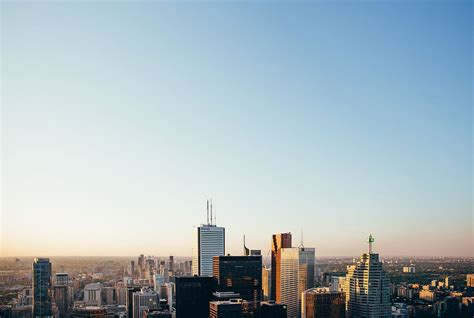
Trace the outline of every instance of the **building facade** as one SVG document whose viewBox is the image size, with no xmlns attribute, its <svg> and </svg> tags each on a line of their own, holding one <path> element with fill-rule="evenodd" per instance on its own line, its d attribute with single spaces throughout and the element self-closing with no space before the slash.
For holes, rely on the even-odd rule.
<svg viewBox="0 0 474 318">
<path fill-rule="evenodd" d="M 212 276 L 213 266 L 213 256 L 221 256 L 225 254 L 225 228 L 210 224 L 202 225 L 196 228 L 196 234 L 195 238 L 196 240 L 193 248 L 192 271 L 193 275 L 202 276 Z"/>
<path fill-rule="evenodd" d="M 187 318 L 191 317 L 196 318 L 209 318 L 209 303 L 212 299 L 212 295 L 216 288 L 217 284 L 215 277 L 204 276 L 204 277 L 195 276 L 193 277 L 176 277 L 175 281 L 176 289 L 176 318 Z"/>
<path fill-rule="evenodd" d="M 144 311 L 158 309 L 160 306 L 160 298 L 158 293 L 152 289 L 147 287 L 143 287 L 139 292 L 133 292 L 133 318 L 143 318 L 144 315 Z"/>
<path fill-rule="evenodd" d="M 54 300 L 56 305 L 58 309 L 59 316 L 61 317 L 65 317 L 67 313 L 68 309 L 68 286 L 54 286 L 53 291 L 54 289 Z"/>
<path fill-rule="evenodd" d="M 266 300 L 270 300 L 271 294 L 271 268 L 263 267 L 262 268 L 262 282 L 263 296 L 263 300 L 268 301 Z"/>
<path fill-rule="evenodd" d="M 262 302 L 260 308 L 261 318 L 287 318 L 287 306 L 283 304 L 278 304 L 272 301 L 270 302 Z"/>
<path fill-rule="evenodd" d="M 280 282 L 280 289 L 277 293 L 278 303 L 285 304 L 287 307 L 288 318 L 299 318 L 301 315 L 301 301 L 302 293 L 306 290 L 314 287 L 314 274 L 315 252 L 314 248 L 297 247 L 295 248 L 283 248 L 280 250 L 281 264 L 280 274 L 279 278 Z"/>
<path fill-rule="evenodd" d="M 208 318 L 242 318 L 242 304 L 237 301 L 211 301 L 209 307 L 210 314 Z"/>
<path fill-rule="evenodd" d="M 52 317 L 52 267 L 50 262 L 48 258 L 35 258 L 33 264 L 32 268 L 33 288 L 33 318 L 40 317 L 42 318 L 47 317 Z"/>
<path fill-rule="evenodd" d="M 102 302 L 101 299 L 101 294 L 102 288 L 101 284 L 97 283 L 89 283 L 91 284 L 86 284 L 84 288 L 84 301 L 87 306 L 100 306 Z"/>
<path fill-rule="evenodd" d="M 262 263 L 262 256 L 215 256 L 213 259 L 213 275 L 217 280 L 217 291 L 222 292 L 231 292 L 238 293 L 240 298 L 244 300 L 253 302 L 256 304 L 262 300 L 262 277 L 261 273 Z"/>
<path fill-rule="evenodd" d="M 281 248 L 292 248 L 292 233 L 280 233 L 272 235 L 271 246 L 271 278 L 270 299 L 280 303 L 279 295 L 281 295 L 280 288 L 281 290 L 280 274 L 281 264 Z"/>
<path fill-rule="evenodd" d="M 346 309 L 348 318 L 391 318 L 390 283 L 388 276 L 382 267 L 382 263 L 379 259 L 379 255 L 372 252 L 373 237 L 369 235 L 369 253 L 362 254 L 359 260 L 356 264 L 348 266 L 348 271 L 345 282 L 344 290 L 346 294 Z"/>
<path fill-rule="evenodd" d="M 345 296 L 344 292 L 336 291 L 332 291 L 328 288 L 313 288 L 303 292 L 302 300 L 301 315 L 302 318 L 345 318 L 346 313 L 345 306 Z"/>
</svg>

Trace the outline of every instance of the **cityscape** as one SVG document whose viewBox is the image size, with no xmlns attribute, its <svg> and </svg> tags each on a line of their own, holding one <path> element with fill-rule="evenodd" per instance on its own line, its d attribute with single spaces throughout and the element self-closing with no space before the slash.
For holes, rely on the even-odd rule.
<svg viewBox="0 0 474 318">
<path fill-rule="evenodd" d="M 212 214 L 212 204 L 207 200 L 207 222 L 195 228 L 192 258 L 183 258 L 146 256 L 142 254 L 137 257 L 84 258 L 3 258 L 0 264 L 0 317 L 18 318 L 45 317 L 65 318 L 92 317 L 144 318 L 148 317 L 205 318 L 235 318 L 240 317 L 285 318 L 428 317 L 474 317 L 474 260 L 470 258 L 382 258 L 376 250 L 375 237 L 368 235 L 367 248 L 358 258 L 318 259 L 316 247 L 305 246 L 302 232 L 300 245 L 295 246 L 292 233 L 277 233 L 268 238 L 271 248 L 268 252 L 249 248 L 243 235 L 242 253 L 238 255 L 226 254 L 226 227 L 218 226 Z"/>
<path fill-rule="evenodd" d="M 474 318 L 474 142 L 473 114 L 474 0 L 0 0 L 0 318 Z"/>
</svg>

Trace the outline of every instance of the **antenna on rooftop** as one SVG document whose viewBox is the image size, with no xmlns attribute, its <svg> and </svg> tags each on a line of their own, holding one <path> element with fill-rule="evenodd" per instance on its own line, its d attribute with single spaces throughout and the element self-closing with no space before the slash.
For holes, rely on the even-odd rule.
<svg viewBox="0 0 474 318">
<path fill-rule="evenodd" d="M 212 199 L 211 199 L 210 203 L 211 201 L 210 206 L 211 224 L 212 226 L 213 218 L 213 208 Z"/>
<path fill-rule="evenodd" d="M 209 226 L 209 200 L 207 200 L 207 223 Z"/>
<path fill-rule="evenodd" d="M 304 248 L 304 243 L 303 240 L 304 242 L 303 237 L 303 229 L 301 229 L 301 237 L 300 248 Z"/>
</svg>

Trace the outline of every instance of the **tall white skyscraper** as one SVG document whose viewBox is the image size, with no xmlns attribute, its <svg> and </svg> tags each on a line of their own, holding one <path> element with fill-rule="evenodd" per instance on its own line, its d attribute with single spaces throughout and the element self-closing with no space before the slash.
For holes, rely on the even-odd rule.
<svg viewBox="0 0 474 318">
<path fill-rule="evenodd" d="M 346 294 L 346 310 L 348 318 L 362 317 L 373 318 L 371 317 L 384 318 L 391 318 L 390 283 L 388 276 L 382 267 L 382 263 L 379 259 L 379 255 L 372 252 L 372 244 L 374 240 L 371 234 L 368 239 L 369 247 L 369 253 L 362 254 L 359 260 L 356 264 L 348 266 L 348 272 L 345 280 L 344 291 Z"/>
<path fill-rule="evenodd" d="M 207 224 L 203 224 L 196 228 L 195 242 L 193 248 L 192 271 L 193 275 L 204 276 L 212 276 L 213 268 L 213 256 L 221 256 L 225 255 L 225 228 L 216 226 L 215 219 L 213 224 L 212 209 L 212 202 L 210 206 L 210 221 L 209 218 L 209 200 L 207 206 L 208 213 Z"/>
<path fill-rule="evenodd" d="M 280 275 L 281 285 L 280 294 L 281 303 L 287 305 L 287 318 L 299 318 L 301 315 L 301 299 L 303 291 L 314 287 L 315 248 L 296 247 L 294 248 L 281 248 L 281 268 Z"/>
</svg>

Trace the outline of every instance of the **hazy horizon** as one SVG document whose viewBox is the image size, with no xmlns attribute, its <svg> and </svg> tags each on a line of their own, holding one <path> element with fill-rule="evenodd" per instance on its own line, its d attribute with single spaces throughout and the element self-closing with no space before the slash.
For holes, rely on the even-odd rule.
<svg viewBox="0 0 474 318">
<path fill-rule="evenodd" d="M 218 225 L 226 227 L 226 253 L 240 254 L 245 233 L 248 248 L 261 250 L 266 257 L 272 233 L 293 232 L 293 246 L 300 245 L 300 232 L 304 230 L 304 246 L 316 248 L 316 256 L 343 255 L 357 256 L 367 250 L 367 235 L 375 235 L 374 251 L 382 255 L 401 255 L 473 257 L 474 248 L 472 142 L 472 1 L 441 2 L 403 1 L 358 2 L 162 2 L 2 1 L 1 6 L 1 197 L 0 256 L 43 255 L 136 255 L 143 253 L 166 255 L 191 255 L 194 227 L 206 220 L 206 200 L 212 197 Z"/>
</svg>

